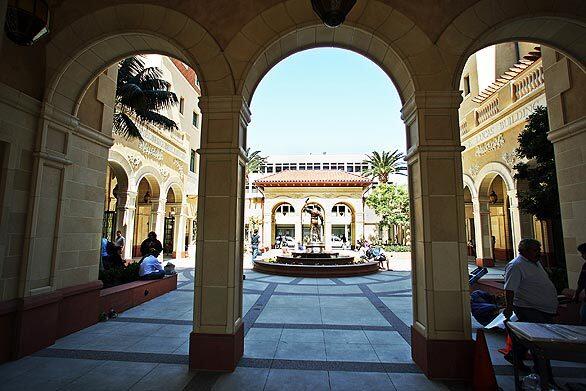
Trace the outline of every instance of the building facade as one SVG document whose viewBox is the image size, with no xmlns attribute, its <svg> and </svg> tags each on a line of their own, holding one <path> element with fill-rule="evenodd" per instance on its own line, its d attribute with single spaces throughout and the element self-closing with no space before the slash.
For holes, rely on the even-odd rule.
<svg viewBox="0 0 586 391">
<path fill-rule="evenodd" d="M 303 243 L 306 238 L 306 223 L 304 219 L 302 235 L 301 211 L 305 200 L 309 197 L 309 203 L 315 203 L 323 211 L 326 224 L 326 246 L 339 246 L 339 239 L 346 239 L 348 247 L 356 245 L 357 241 L 364 239 L 374 242 L 387 242 L 404 244 L 405 236 L 400 228 L 392 227 L 390 231 L 380 229 L 379 225 L 380 219 L 365 202 L 367 196 L 378 184 L 378 178 L 368 179 L 360 175 L 370 167 L 364 160 L 368 157 L 364 154 L 323 154 L 269 155 L 259 171 L 249 174 L 246 190 L 245 226 L 247 236 L 252 228 L 258 228 L 264 247 L 271 247 L 275 245 L 276 237 L 285 235 L 293 237 L 296 243 Z M 406 178 L 399 175 L 392 175 L 390 180 L 402 184 Z"/>
<path fill-rule="evenodd" d="M 464 69 L 461 85 L 464 97 L 460 110 L 460 134 L 464 149 L 462 156 L 467 241 L 469 254 L 475 256 L 479 265 L 493 265 L 495 260 L 507 261 L 515 257 L 517 244 L 522 238 L 533 237 L 543 242 L 546 262 L 554 262 L 551 227 L 520 211 L 517 193 L 524 185 L 516 180 L 514 166 L 519 161 L 516 152 L 519 133 L 523 130 L 529 116 L 538 106 L 547 106 L 540 45 L 527 43 L 507 43 L 494 46 L 496 78 L 486 89 L 480 89 L 476 54 L 470 57 Z"/>
<path fill-rule="evenodd" d="M 164 253 L 173 257 L 185 257 L 191 244 L 193 248 L 197 205 L 197 174 L 198 164 L 196 151 L 199 145 L 201 121 L 201 114 L 198 104 L 200 93 L 195 72 L 180 61 L 157 55 L 145 56 L 146 66 L 155 66 L 162 70 L 162 78 L 171 84 L 171 89 L 177 96 L 179 104 L 160 113 L 177 122 L 178 129 L 170 131 L 148 124 L 140 125 L 143 139 L 129 139 L 113 131 L 114 145 L 109 149 L 104 212 L 103 235 L 110 239 L 114 237 L 116 230 L 121 230 L 127 241 L 123 256 L 127 259 L 140 256 L 140 245 L 150 231 L 155 231 L 163 245 Z"/>
</svg>

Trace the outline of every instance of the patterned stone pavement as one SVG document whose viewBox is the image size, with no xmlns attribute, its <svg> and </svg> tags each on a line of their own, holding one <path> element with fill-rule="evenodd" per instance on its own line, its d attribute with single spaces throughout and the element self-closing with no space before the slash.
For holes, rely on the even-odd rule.
<svg viewBox="0 0 586 391">
<path fill-rule="evenodd" d="M 61 339 L 51 347 L 23 359 L 0 366 L 1 390 L 225 390 L 431 390 L 464 389 L 461 385 L 429 381 L 412 361 L 410 356 L 411 280 L 409 272 L 385 272 L 365 277 L 322 279 L 270 276 L 247 270 L 244 285 L 245 354 L 236 371 L 230 374 L 193 373 L 188 371 L 188 338 L 192 327 L 193 305 L 193 268 L 180 269 L 177 290 L 127 311 L 117 319 L 101 323 Z M 499 382 L 505 390 L 512 389 L 512 370 L 496 350 L 504 344 L 503 335 L 491 333 L 487 336 Z M 557 373 L 574 381 L 586 375 L 582 367 L 558 365 Z"/>
</svg>

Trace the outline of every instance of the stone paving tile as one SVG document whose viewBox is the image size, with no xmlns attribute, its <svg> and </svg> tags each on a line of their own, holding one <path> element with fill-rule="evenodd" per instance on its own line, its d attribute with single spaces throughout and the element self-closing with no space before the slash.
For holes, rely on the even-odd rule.
<svg viewBox="0 0 586 391">
<path fill-rule="evenodd" d="M 269 277 L 262 278 L 262 282 L 270 282 L 287 284 L 290 283 L 295 280 L 295 277 L 274 276 L 269 276 Z"/>
<path fill-rule="evenodd" d="M 317 278 L 316 281 L 317 281 L 317 285 L 319 286 L 336 285 L 335 282 L 328 278 Z"/>
<path fill-rule="evenodd" d="M 121 390 L 128 389 L 136 383 L 151 371 L 159 364 L 149 363 L 128 362 L 114 361 L 107 361 L 96 367 L 67 385 L 66 390 L 71 391 L 78 390 L 83 391 L 106 390 Z"/>
<path fill-rule="evenodd" d="M 279 341 L 281 338 L 282 328 L 256 328 L 252 327 L 247 333 L 245 339 L 249 340 L 272 341 Z"/>
<path fill-rule="evenodd" d="M 278 369 L 272 369 L 269 373 L 264 391 L 285 391 L 289 390 L 294 391 L 300 391 L 304 390 L 309 391 L 314 391 L 329 390 L 329 377 L 327 371 L 314 371 L 300 370 Z"/>
<path fill-rule="evenodd" d="M 448 391 L 449 389 L 447 386 L 440 382 L 436 382 L 429 380 L 424 374 L 402 373 L 389 373 L 388 375 L 396 389 L 403 391 Z"/>
<path fill-rule="evenodd" d="M 294 342 L 280 341 L 277 347 L 276 353 L 274 357 L 275 359 L 296 360 L 304 360 L 325 361 L 326 357 L 325 346 L 324 342 L 300 342 L 298 341 Z"/>
<path fill-rule="evenodd" d="M 170 364 L 159 364 L 145 376 L 136 383 L 134 385 L 130 390 L 135 391 L 181 391 L 194 375 L 194 373 L 189 371 L 188 365 Z"/>
<path fill-rule="evenodd" d="M 245 338 L 244 347 L 244 357 L 270 359 L 274 358 L 274 357 L 278 343 L 278 341 L 269 341 L 247 340 Z"/>
<path fill-rule="evenodd" d="M 243 286 L 244 289 L 250 289 L 262 291 L 266 289 L 269 284 L 267 283 L 257 281 L 253 281 L 245 280 Z"/>
<path fill-rule="evenodd" d="M 134 344 L 128 347 L 125 351 L 132 352 L 157 353 L 171 353 L 175 351 L 182 345 L 189 341 L 188 339 L 179 337 L 170 337 L 156 336 L 155 335 L 146 337 Z"/>
<path fill-rule="evenodd" d="M 125 335 L 107 334 L 109 335 L 103 334 L 105 335 L 101 335 L 90 342 L 78 347 L 78 349 L 87 350 L 94 350 L 117 351 L 127 351 L 129 347 L 137 343 L 145 337 L 143 336 L 131 336 Z"/>
<path fill-rule="evenodd" d="M 353 343 L 368 344 L 369 342 L 363 330 L 323 330 L 325 342 L 328 343 Z"/>
<path fill-rule="evenodd" d="M 352 325 L 359 324 L 367 326 L 389 326 L 389 324 L 383 316 L 371 305 L 370 307 L 356 308 L 346 308 L 342 309 L 338 307 L 322 307 L 322 320 L 324 324 Z"/>
<path fill-rule="evenodd" d="M 306 307 L 318 307 L 320 304 L 320 298 L 317 296 L 272 296 L 269 300 L 265 307 L 265 310 L 272 308 L 281 307 L 293 307 L 297 308 Z"/>
<path fill-rule="evenodd" d="M 358 286 L 354 285 L 343 286 L 335 285 L 337 286 L 323 285 L 319 285 L 318 290 L 320 294 L 335 294 L 352 293 L 356 293 L 361 294 L 362 292 Z"/>
<path fill-rule="evenodd" d="M 336 307 L 353 308 L 370 307 L 374 308 L 370 302 L 367 297 L 339 297 L 327 296 L 323 296 L 319 298 L 319 302 L 320 306 L 325 307 Z"/>
<path fill-rule="evenodd" d="M 265 308 L 256 321 L 262 323 L 280 323 L 303 324 L 322 324 L 322 317 L 320 309 L 318 305 L 314 307 L 269 307 Z"/>
<path fill-rule="evenodd" d="M 381 363 L 412 363 L 411 352 L 410 346 L 406 343 L 402 344 L 390 345 L 380 345 L 374 344 L 372 345 Z"/>
<path fill-rule="evenodd" d="M 353 372 L 329 371 L 330 385 L 332 391 L 354 391 L 358 390 L 379 391 L 391 391 L 396 389 L 386 373 L 366 372 Z"/>
<path fill-rule="evenodd" d="M 399 333 L 395 331 L 385 331 L 365 330 L 364 332 L 369 342 L 373 345 L 394 345 L 396 344 L 409 346 Z"/>
<path fill-rule="evenodd" d="M 22 371 L 17 370 L 14 377 L 3 377 L 0 389 L 8 391 L 13 390 L 23 391 L 28 390 L 56 390 L 65 386 L 69 383 L 96 367 L 103 364 L 103 361 L 85 360 L 79 360 L 56 358 L 29 357 L 28 360 L 20 360 L 15 363 L 21 367 Z M 10 382 L 5 381 L 10 378 Z"/>
<path fill-rule="evenodd" d="M 288 329 L 284 328 L 279 340 L 290 343 L 297 342 L 324 342 L 324 331 L 314 329 L 310 330 L 304 329 Z"/>
<path fill-rule="evenodd" d="M 173 354 L 182 355 L 189 355 L 189 340 L 188 340 L 180 346 L 175 350 L 172 352 Z"/>
<path fill-rule="evenodd" d="M 279 284 L 275 290 L 276 292 L 297 293 L 305 293 L 318 294 L 318 286 L 316 285 L 291 285 Z"/>
<path fill-rule="evenodd" d="M 317 278 L 304 278 L 296 285 L 314 285 L 314 286 L 318 285 L 318 280 L 321 280 Z"/>
<path fill-rule="evenodd" d="M 379 362 L 379 359 L 373 347 L 369 344 L 347 343 L 325 343 L 326 351 L 327 361 L 341 361 L 364 362 Z"/>
<path fill-rule="evenodd" d="M 269 369 L 237 367 L 233 373 L 225 374 L 221 375 L 214 385 L 211 391 L 259 391 L 263 390 L 269 373 Z"/>
</svg>

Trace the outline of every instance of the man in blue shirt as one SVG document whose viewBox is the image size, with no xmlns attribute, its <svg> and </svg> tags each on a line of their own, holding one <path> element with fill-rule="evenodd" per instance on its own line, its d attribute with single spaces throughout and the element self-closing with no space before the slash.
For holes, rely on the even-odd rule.
<svg viewBox="0 0 586 391">
<path fill-rule="evenodd" d="M 107 247 L 108 241 L 106 237 L 102 237 L 101 240 L 101 268 L 104 269 L 108 262 L 108 256 Z"/>
<path fill-rule="evenodd" d="M 159 279 L 164 277 L 165 272 L 161 264 L 157 258 L 158 250 L 154 248 L 148 248 L 148 255 L 141 261 L 139 269 L 139 278 L 142 280 L 146 280 Z"/>
</svg>

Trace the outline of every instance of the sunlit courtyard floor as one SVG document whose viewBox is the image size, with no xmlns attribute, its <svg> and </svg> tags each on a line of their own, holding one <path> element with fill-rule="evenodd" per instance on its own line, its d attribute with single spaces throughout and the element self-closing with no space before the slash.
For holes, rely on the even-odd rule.
<svg viewBox="0 0 586 391">
<path fill-rule="evenodd" d="M 411 296 L 411 276 L 409 271 L 388 271 L 365 277 L 322 279 L 270 276 L 247 270 L 244 291 L 245 354 L 235 372 L 230 374 L 197 373 L 188 371 L 188 338 L 192 328 L 194 272 L 189 260 L 177 260 L 179 275 L 177 290 L 127 311 L 117 319 L 101 323 L 61 339 L 51 347 L 26 358 L 0 366 L 1 390 L 203 390 L 431 390 L 466 389 L 460 385 L 429 381 L 412 361 L 410 352 Z M 502 334 L 488 333 L 488 341 L 499 382 L 505 390 L 513 390 L 512 369 L 496 350 L 505 344 Z M 556 372 L 564 378 L 585 381 L 586 372 L 583 367 L 561 366 L 556 362 Z"/>
</svg>

